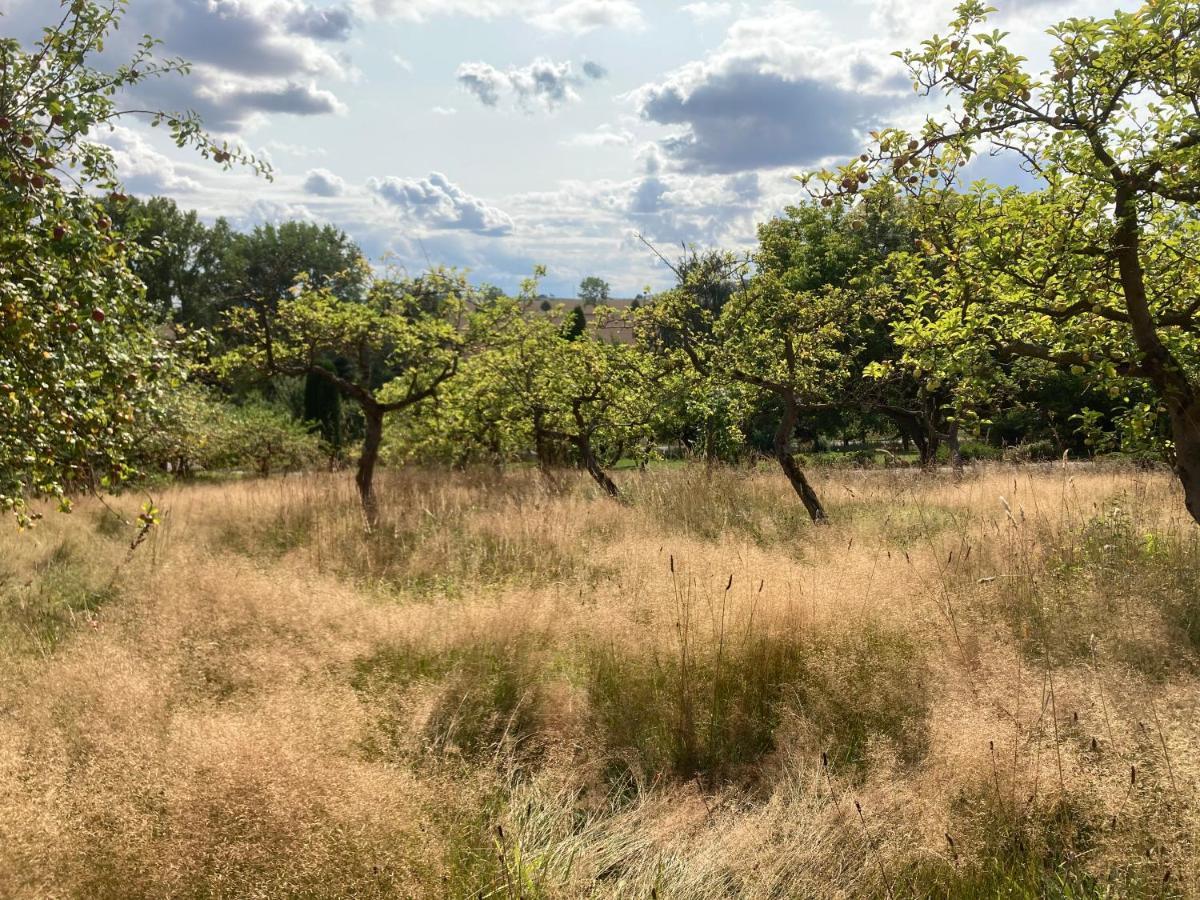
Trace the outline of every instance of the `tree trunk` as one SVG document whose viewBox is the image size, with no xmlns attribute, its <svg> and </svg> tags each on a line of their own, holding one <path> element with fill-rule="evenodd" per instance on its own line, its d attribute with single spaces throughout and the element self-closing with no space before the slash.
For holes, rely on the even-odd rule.
<svg viewBox="0 0 1200 900">
<path fill-rule="evenodd" d="M 801 500 L 814 523 L 821 524 L 828 520 L 821 503 L 791 451 L 791 442 L 798 417 L 795 401 L 791 398 L 784 398 L 784 412 L 777 429 L 774 439 L 774 449 L 776 458 L 794 490 Z"/>
<path fill-rule="evenodd" d="M 539 469 L 543 475 L 549 475 L 551 466 L 549 450 L 544 427 L 544 414 L 539 409 L 533 413 L 533 422 L 535 453 Z"/>
<path fill-rule="evenodd" d="M 620 500 L 621 496 L 619 489 L 600 464 L 591 447 L 590 441 L 585 438 L 577 441 L 577 445 L 587 470 L 600 487 L 611 497 Z"/>
<path fill-rule="evenodd" d="M 1115 196 L 1114 215 L 1117 225 L 1113 240 L 1123 294 L 1133 337 L 1142 356 L 1141 365 L 1165 403 L 1175 446 L 1175 471 L 1184 491 L 1186 507 L 1196 522 L 1200 524 L 1200 399 L 1184 371 L 1160 338 L 1147 298 L 1144 271 L 1140 257 L 1140 227 L 1132 185 L 1119 185 Z"/>
<path fill-rule="evenodd" d="M 373 483 L 374 473 L 382 440 L 383 426 L 383 411 L 376 404 L 364 404 L 365 434 L 355 479 L 363 509 L 364 518 L 368 531 L 373 530 L 378 525 L 379 513 L 378 502 Z"/>
<path fill-rule="evenodd" d="M 949 450 L 950 462 L 953 470 L 956 475 L 961 475 L 964 467 L 960 446 L 959 437 L 959 423 L 956 421 L 951 423 L 948 429 L 947 439 L 947 443 Z"/>
<path fill-rule="evenodd" d="M 1173 409 L 1169 412 L 1175 446 L 1175 471 L 1183 489 L 1186 508 L 1196 522 L 1200 524 L 1200 403 L 1194 402 L 1189 406 Z"/>
</svg>

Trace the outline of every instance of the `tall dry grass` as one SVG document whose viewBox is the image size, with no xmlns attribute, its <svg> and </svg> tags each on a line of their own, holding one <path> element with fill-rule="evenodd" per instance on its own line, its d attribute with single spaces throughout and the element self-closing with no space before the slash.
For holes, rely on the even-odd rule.
<svg viewBox="0 0 1200 900">
<path fill-rule="evenodd" d="M 386 526 L 365 536 L 348 479 L 333 475 L 176 487 L 158 499 L 166 519 L 141 548 L 128 553 L 129 533 L 106 508 L 89 504 L 4 541 L 0 554 L 0 897 L 1013 897 L 1200 897 L 1200 541 L 1167 474 L 1077 467 L 980 469 L 963 479 L 879 471 L 829 473 L 820 485 L 835 524 L 814 529 L 774 474 L 690 469 L 627 474 L 628 505 L 613 504 L 571 477 L 551 488 L 531 473 L 391 473 L 385 482 Z"/>
</svg>

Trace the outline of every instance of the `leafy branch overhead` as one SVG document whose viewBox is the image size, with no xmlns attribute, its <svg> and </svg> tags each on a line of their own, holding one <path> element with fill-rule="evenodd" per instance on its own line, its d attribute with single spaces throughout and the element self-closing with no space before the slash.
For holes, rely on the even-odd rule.
<svg viewBox="0 0 1200 900">
<path fill-rule="evenodd" d="M 122 0 L 73 0 L 61 3 L 61 17 L 28 49 L 12 38 L 0 38 L 0 505 L 27 526 L 37 515 L 27 503 L 31 496 L 55 497 L 67 509 L 71 491 L 119 484 L 131 474 L 129 455 L 137 440 L 141 414 L 178 385 L 183 373 L 179 359 L 155 329 L 133 268 L 142 251 L 115 231 L 104 201 L 119 206 L 125 202 L 111 150 L 92 136 L 127 116 L 143 115 L 168 127 L 176 144 L 193 149 L 224 166 L 243 164 L 266 175 L 265 164 L 208 136 L 195 116 L 125 108 L 120 103 L 144 80 L 188 73 L 183 61 L 157 59 L 153 39 L 144 38 L 129 62 L 108 73 L 90 65 L 120 21 L 126 5 Z"/>
<path fill-rule="evenodd" d="M 1196 300 L 1200 235 L 1195 214 L 1200 190 L 1200 6 L 1185 0 L 1163 0 L 1105 18 L 1073 18 L 1051 28 L 1050 68 L 1037 72 L 1005 45 L 1007 34 L 985 28 L 990 9 L 975 0 L 961 4 L 948 32 L 900 55 L 920 92 L 945 94 L 952 102 L 943 115 L 930 117 L 916 136 L 892 128 L 875 133 L 872 149 L 838 169 L 804 177 L 823 205 L 868 203 L 900 193 L 911 199 L 920 237 L 917 246 L 892 261 L 908 305 L 896 328 L 910 367 L 956 380 L 973 396 L 986 394 L 1002 369 L 1016 359 L 1031 360 L 1085 376 L 1094 387 L 1127 402 L 1123 422 L 1134 437 L 1150 438 L 1147 417 L 1166 422 L 1165 452 L 1173 460 L 1191 515 L 1200 520 L 1200 303 Z M 1024 167 L 1037 189 L 1001 188 L 981 182 L 961 187 L 970 162 L 980 151 L 1009 156 Z"/>
</svg>

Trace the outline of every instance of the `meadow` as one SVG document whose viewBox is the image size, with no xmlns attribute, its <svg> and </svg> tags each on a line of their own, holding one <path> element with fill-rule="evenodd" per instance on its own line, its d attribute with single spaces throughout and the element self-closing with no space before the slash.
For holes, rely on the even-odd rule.
<svg viewBox="0 0 1200 900">
<path fill-rule="evenodd" d="M 417 898 L 1200 897 L 1200 539 L 1170 472 L 1085 464 L 972 466 L 962 478 L 905 470 L 816 472 L 832 524 L 815 527 L 775 471 L 687 466 L 617 473 L 627 502 L 612 502 L 576 472 L 547 482 L 531 471 L 388 471 L 381 475 L 382 526 L 365 535 L 351 478 L 339 473 L 172 486 L 155 495 L 164 520 L 135 551 L 128 548 L 141 496 L 92 501 L 0 539 L 0 896 L 7 898 Z"/>
</svg>

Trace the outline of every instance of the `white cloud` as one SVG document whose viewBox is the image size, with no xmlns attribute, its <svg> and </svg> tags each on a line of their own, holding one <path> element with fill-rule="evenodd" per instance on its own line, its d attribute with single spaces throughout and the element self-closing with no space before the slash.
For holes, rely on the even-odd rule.
<svg viewBox="0 0 1200 900">
<path fill-rule="evenodd" d="M 482 19 L 517 18 L 544 30 L 582 34 L 597 28 L 608 27 L 631 30 L 643 27 L 644 22 L 640 7 L 632 0 L 569 0 L 563 3 L 552 0 L 355 0 L 355 10 L 365 18 L 394 19 L 421 22 L 439 16 L 468 16 Z"/>
<path fill-rule="evenodd" d="M 630 0 L 572 0 L 568 2 L 554 5 L 548 10 L 533 17 L 532 23 L 544 29 L 555 31 L 566 31 L 578 34 L 602 27 L 610 27 L 628 30 L 638 30 L 645 25 L 639 7 Z"/>
<path fill-rule="evenodd" d="M 524 67 L 511 66 L 503 71 L 485 62 L 469 62 L 461 64 L 456 73 L 457 80 L 462 88 L 473 95 L 485 106 L 496 108 L 503 97 L 510 96 L 518 106 L 528 111 L 539 109 L 551 112 L 563 105 L 580 99 L 576 89 L 584 80 L 574 74 L 570 61 L 557 62 L 544 58 L 539 58 Z"/>
<path fill-rule="evenodd" d="M 441 173 L 433 172 L 425 179 L 403 178 L 392 176 L 368 180 L 368 188 L 383 201 L 417 221 L 436 229 L 463 230 L 490 236 L 509 234 L 514 223 L 508 214 L 467 193 Z"/>
<path fill-rule="evenodd" d="M 664 158 L 680 169 L 693 172 L 733 172 L 787 165 L 810 165 L 828 157 L 855 152 L 869 126 L 885 115 L 890 116 L 913 94 L 897 63 L 876 40 L 868 38 L 847 41 L 840 37 L 821 14 L 780 2 L 731 23 L 724 41 L 717 51 L 635 91 L 632 95 L 643 120 L 674 129 L 659 145 Z"/>
<path fill-rule="evenodd" d="M 607 124 L 601 126 L 590 132 L 579 133 L 563 140 L 562 145 L 573 147 L 608 147 L 629 146 L 633 144 L 636 139 L 633 133 L 625 129 L 619 129 Z"/>
<path fill-rule="evenodd" d="M 328 198 L 342 195 L 347 188 L 344 180 L 329 170 L 321 168 L 317 168 L 309 171 L 306 175 L 303 185 L 304 192 L 311 195 Z"/>
<path fill-rule="evenodd" d="M 435 106 L 430 110 L 435 114 L 441 116 L 452 116 L 457 114 L 458 110 L 453 107 Z"/>
<path fill-rule="evenodd" d="M 126 189 L 134 193 L 148 195 L 195 192 L 201 190 L 202 185 L 193 175 L 201 174 L 198 166 L 183 166 L 174 162 L 164 154 L 155 149 L 143 135 L 129 127 L 116 126 L 112 132 L 104 136 L 103 143 L 111 149 L 118 173 Z M 192 174 L 184 174 L 185 170 L 190 170 Z"/>
<path fill-rule="evenodd" d="M 728 2 L 692 2 L 680 7 L 681 11 L 687 13 L 697 21 L 702 23 L 727 18 L 733 14 L 732 4 Z"/>
<path fill-rule="evenodd" d="M 248 230 L 261 225 L 295 221 L 317 223 L 321 221 L 305 204 L 285 202 L 261 198 L 254 201 L 241 213 L 232 217 L 232 223 L 237 229 Z"/>
</svg>

